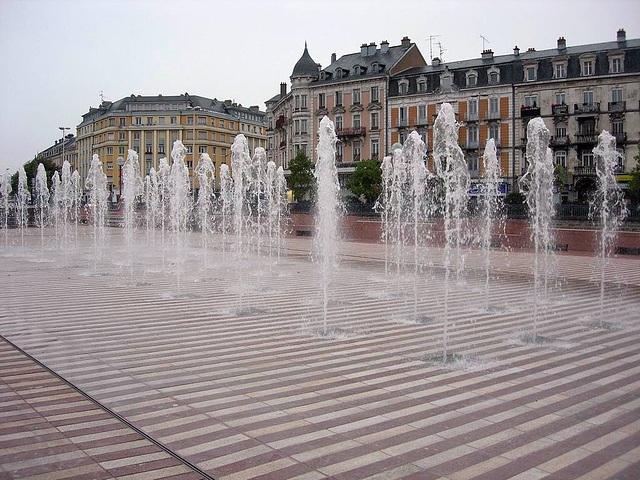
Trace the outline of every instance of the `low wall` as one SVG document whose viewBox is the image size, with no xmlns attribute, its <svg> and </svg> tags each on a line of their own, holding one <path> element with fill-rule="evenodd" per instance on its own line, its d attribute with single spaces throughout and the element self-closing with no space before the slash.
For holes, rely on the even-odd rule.
<svg viewBox="0 0 640 480">
<path fill-rule="evenodd" d="M 341 219 L 340 228 L 341 238 L 350 241 L 356 241 L 376 243 L 381 240 L 381 223 L 377 217 L 361 217 L 354 215 L 347 215 Z M 598 231 L 585 228 L 554 228 L 555 242 L 558 249 L 573 252 L 591 253 L 596 251 Z M 531 249 L 530 232 L 528 222 L 521 220 L 507 220 L 503 230 L 493 232 L 493 243 L 497 246 L 502 246 L 514 249 Z M 312 236 L 315 228 L 313 214 L 291 214 L 290 235 L 295 236 Z M 640 232 L 634 231 L 620 231 L 614 247 L 627 251 L 640 250 Z M 437 221 L 429 225 L 432 237 L 431 244 L 442 245 L 444 240 L 444 234 L 442 221 Z M 408 239 L 412 235 L 407 235 Z"/>
</svg>

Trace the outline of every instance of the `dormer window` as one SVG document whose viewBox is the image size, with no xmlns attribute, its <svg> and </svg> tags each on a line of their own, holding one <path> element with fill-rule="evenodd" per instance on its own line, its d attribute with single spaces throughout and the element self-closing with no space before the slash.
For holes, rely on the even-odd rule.
<svg viewBox="0 0 640 480">
<path fill-rule="evenodd" d="M 615 74 L 624 72 L 624 52 L 620 51 L 613 51 L 608 53 L 609 67 L 609 73 Z"/>
<path fill-rule="evenodd" d="M 451 92 L 453 88 L 453 74 L 447 69 L 449 68 L 445 68 L 445 71 L 441 74 L 440 78 L 440 82 L 441 88 L 443 92 Z"/>
<path fill-rule="evenodd" d="M 338 68 L 335 70 L 336 78 L 343 78 L 345 76 L 344 73 L 343 69 L 339 68 Z"/>
<path fill-rule="evenodd" d="M 399 94 L 402 95 L 406 95 L 408 92 L 409 82 L 405 77 L 398 82 L 399 90 Z"/>
<path fill-rule="evenodd" d="M 496 85 L 500 83 L 500 70 L 496 67 L 492 67 L 487 70 L 488 83 L 491 85 Z"/>
<path fill-rule="evenodd" d="M 596 58 L 594 54 L 586 54 L 580 56 L 581 72 L 581 76 L 591 76 L 595 74 L 595 68 Z"/>
<path fill-rule="evenodd" d="M 537 68 L 538 66 L 536 61 L 535 63 L 531 63 L 527 64 L 524 65 L 524 81 L 527 82 L 532 82 L 537 80 Z"/>
<path fill-rule="evenodd" d="M 427 81 L 426 77 L 422 76 L 420 76 L 417 80 L 417 91 L 422 93 L 427 91 Z"/>
<path fill-rule="evenodd" d="M 363 67 L 359 65 L 356 65 L 354 68 L 354 75 L 362 75 L 366 72 L 366 68 Z"/>
<path fill-rule="evenodd" d="M 477 85 L 478 75 L 476 71 L 475 70 L 471 70 L 466 73 L 466 86 L 469 87 L 476 87 Z"/>
</svg>

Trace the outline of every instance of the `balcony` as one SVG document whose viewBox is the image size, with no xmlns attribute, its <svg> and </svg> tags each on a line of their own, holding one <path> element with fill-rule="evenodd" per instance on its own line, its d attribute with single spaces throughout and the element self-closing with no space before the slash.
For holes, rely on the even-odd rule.
<svg viewBox="0 0 640 480">
<path fill-rule="evenodd" d="M 574 114 L 596 114 L 600 112 L 600 102 L 593 102 L 595 103 L 590 103 L 574 104 Z"/>
<path fill-rule="evenodd" d="M 597 135 L 594 133 L 578 133 L 576 136 L 576 143 L 581 144 L 587 144 L 596 143 L 597 139 Z"/>
<path fill-rule="evenodd" d="M 617 133 L 613 133 L 613 137 L 614 136 L 616 140 L 616 144 L 619 145 L 627 142 L 627 132 L 619 132 Z"/>
<path fill-rule="evenodd" d="M 354 127 L 352 128 L 343 128 L 336 131 L 336 135 L 339 137 L 366 136 L 366 127 Z"/>
<path fill-rule="evenodd" d="M 540 108 L 536 106 L 521 105 L 521 118 L 530 118 L 540 116 Z"/>
<path fill-rule="evenodd" d="M 284 115 L 280 115 L 276 121 L 276 129 L 278 129 L 283 128 L 287 121 L 286 117 Z"/>
<path fill-rule="evenodd" d="M 281 141 L 279 146 L 281 147 L 279 148 L 283 148 L 286 147 L 286 139 L 285 141 Z"/>
<path fill-rule="evenodd" d="M 425 126 L 428 124 L 426 116 L 424 117 L 419 117 L 418 116 L 416 125 L 421 126 Z"/>
<path fill-rule="evenodd" d="M 553 116 L 565 116 L 569 114 L 568 107 L 566 104 L 553 104 L 552 107 L 552 112 Z"/>
<path fill-rule="evenodd" d="M 476 112 L 472 113 L 467 113 L 466 116 L 466 121 L 478 121 L 479 118 L 478 113 L 479 112 Z"/>
<path fill-rule="evenodd" d="M 499 111 L 489 111 L 488 114 L 488 120 L 498 120 L 501 118 L 500 113 Z"/>
<path fill-rule="evenodd" d="M 468 149 L 475 149 L 479 148 L 479 144 L 478 140 L 467 140 L 466 147 Z"/>
<path fill-rule="evenodd" d="M 626 101 L 621 101 L 617 102 L 609 102 L 608 105 L 608 111 L 611 112 L 622 112 L 626 110 Z"/>
<path fill-rule="evenodd" d="M 577 176 L 595 176 L 596 174 L 596 170 L 594 166 L 578 166 L 574 167 L 574 175 Z"/>
<path fill-rule="evenodd" d="M 336 163 L 342 163 L 343 161 L 343 156 L 341 155 L 336 154 L 335 159 Z"/>
<path fill-rule="evenodd" d="M 552 136 L 550 139 L 550 144 L 553 146 L 565 146 L 569 145 L 570 141 L 570 140 L 569 136 L 556 137 Z"/>
<path fill-rule="evenodd" d="M 398 126 L 401 127 L 407 127 L 409 122 L 407 118 L 399 118 L 398 121 Z"/>
</svg>

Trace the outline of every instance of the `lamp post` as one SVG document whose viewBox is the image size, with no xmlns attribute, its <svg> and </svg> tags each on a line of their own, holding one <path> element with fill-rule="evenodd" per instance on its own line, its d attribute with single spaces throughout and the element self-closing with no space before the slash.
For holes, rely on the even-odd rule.
<svg viewBox="0 0 640 480">
<path fill-rule="evenodd" d="M 118 197 L 119 202 L 122 194 L 122 166 L 123 166 L 125 162 L 123 157 L 118 157 L 116 161 L 117 165 L 118 165 L 119 175 Z"/>
<path fill-rule="evenodd" d="M 62 131 L 62 162 L 60 163 L 64 163 L 64 152 L 65 136 L 65 132 L 68 130 L 70 130 L 70 127 L 65 127 L 59 126 L 61 127 L 57 127 Z"/>
</svg>

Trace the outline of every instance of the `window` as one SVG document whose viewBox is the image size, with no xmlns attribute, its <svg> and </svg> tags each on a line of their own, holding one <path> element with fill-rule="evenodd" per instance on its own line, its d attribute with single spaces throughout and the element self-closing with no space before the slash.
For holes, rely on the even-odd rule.
<svg viewBox="0 0 640 480">
<path fill-rule="evenodd" d="M 612 103 L 616 103 L 624 101 L 623 100 L 623 93 L 622 89 L 615 88 L 617 89 L 612 89 L 611 94 L 612 92 Z"/>
<path fill-rule="evenodd" d="M 555 152 L 554 157 L 554 161 L 556 165 L 560 165 L 566 168 L 567 164 L 567 152 L 564 150 L 559 150 Z"/>
<path fill-rule="evenodd" d="M 535 81 L 536 79 L 536 68 L 532 66 L 525 68 L 525 80 L 528 81 Z"/>
<path fill-rule="evenodd" d="M 142 123 L 142 118 L 140 117 L 135 117 L 135 124 L 137 125 L 141 125 Z"/>
<path fill-rule="evenodd" d="M 343 119 L 342 115 L 337 115 L 335 118 L 335 124 L 336 130 L 342 130 L 343 128 Z"/>
<path fill-rule="evenodd" d="M 468 168 L 470 172 L 474 172 L 477 173 L 479 169 L 479 158 L 476 152 L 468 154 Z"/>
<path fill-rule="evenodd" d="M 477 125 L 470 125 L 468 128 L 468 145 L 471 149 L 478 146 L 478 129 Z"/>
<path fill-rule="evenodd" d="M 583 103 L 588 105 L 592 105 L 594 102 L 594 92 L 592 91 L 584 91 L 583 94 Z"/>
<path fill-rule="evenodd" d="M 494 115 L 498 114 L 499 112 L 499 99 L 497 98 L 490 98 L 489 101 L 489 112 Z"/>
<path fill-rule="evenodd" d="M 616 118 L 618 119 L 613 119 L 611 123 L 611 133 L 614 134 L 620 134 L 624 133 L 624 124 L 622 119 Z"/>
<path fill-rule="evenodd" d="M 592 61 L 584 61 L 582 65 L 582 72 L 583 76 L 588 76 L 593 75 L 594 71 L 594 62 Z"/>
<path fill-rule="evenodd" d="M 114 134 L 113 132 L 109 132 L 107 135 L 107 140 L 109 141 L 113 141 L 114 139 Z"/>
<path fill-rule="evenodd" d="M 581 158 L 583 167 L 593 167 L 594 165 L 594 156 L 592 152 L 588 151 L 584 151 Z"/>
<path fill-rule="evenodd" d="M 467 87 L 473 87 L 477 86 L 477 75 L 475 74 L 469 74 L 467 77 Z"/>
<path fill-rule="evenodd" d="M 107 155 L 113 155 L 113 147 L 107 147 Z"/>
<path fill-rule="evenodd" d="M 221 128 L 225 128 L 225 124 L 224 120 L 220 120 L 219 123 L 219 127 Z"/>
<path fill-rule="evenodd" d="M 187 153 L 193 153 L 193 146 L 191 145 L 187 145 L 186 147 Z"/>
<path fill-rule="evenodd" d="M 187 124 L 189 125 L 193 125 L 194 123 L 194 118 L 190 116 L 188 117 L 187 118 Z"/>
<path fill-rule="evenodd" d="M 566 124 L 563 122 L 559 122 L 556 126 L 555 132 L 556 138 L 565 138 L 567 135 L 567 131 Z"/>
<path fill-rule="evenodd" d="M 335 94 L 335 100 L 336 106 L 342 106 L 342 92 L 340 91 L 336 91 Z"/>
<path fill-rule="evenodd" d="M 404 95 L 407 94 L 408 90 L 408 82 L 406 83 L 399 83 L 399 93 L 400 95 Z"/>
<path fill-rule="evenodd" d="M 377 139 L 372 139 L 371 142 L 371 148 L 370 146 L 371 152 L 371 157 L 372 159 L 380 157 L 379 156 L 379 140 Z"/>
<path fill-rule="evenodd" d="M 620 58 L 613 58 L 611 61 L 611 73 L 622 73 L 622 59 Z"/>
<path fill-rule="evenodd" d="M 407 107 L 400 107 L 399 110 L 399 119 L 400 125 L 406 125 L 407 123 Z"/>
<path fill-rule="evenodd" d="M 198 139 L 201 140 L 206 140 L 207 138 L 207 131 L 198 131 Z"/>
<path fill-rule="evenodd" d="M 319 93 L 318 96 L 318 104 L 319 108 L 325 108 L 326 100 L 325 96 L 326 97 L 325 93 Z"/>
<path fill-rule="evenodd" d="M 558 105 L 564 105 L 566 100 L 566 98 L 565 93 L 561 92 L 555 94 L 555 101 L 554 103 Z"/>
<path fill-rule="evenodd" d="M 165 125 L 165 117 L 158 117 L 158 121 L 159 125 Z"/>
<path fill-rule="evenodd" d="M 147 117 L 146 122 L 147 125 L 153 125 L 153 117 Z"/>
<path fill-rule="evenodd" d="M 107 162 L 107 170 L 113 170 L 113 162 Z"/>
<path fill-rule="evenodd" d="M 580 124 L 579 125 L 579 134 L 587 135 L 591 135 L 595 134 L 595 120 L 592 118 L 588 118 Z"/>
<path fill-rule="evenodd" d="M 559 79 L 565 78 L 566 76 L 566 68 L 565 63 L 555 63 L 554 68 L 554 78 Z"/>
<path fill-rule="evenodd" d="M 419 105 L 418 108 L 418 117 L 420 122 L 424 122 L 426 119 L 426 105 Z"/>
<path fill-rule="evenodd" d="M 300 97 L 301 96 L 298 95 L 294 96 L 294 108 L 295 110 L 299 110 L 300 106 Z"/>
<path fill-rule="evenodd" d="M 299 134 L 300 132 L 300 120 L 294 120 L 294 134 Z M 244 128 L 244 125 L 243 126 Z"/>
<path fill-rule="evenodd" d="M 379 87 L 377 86 L 372 86 L 371 89 L 371 102 L 379 102 Z"/>
<path fill-rule="evenodd" d="M 360 128 L 361 126 L 361 119 L 360 114 L 354 114 L 353 117 L 353 128 Z"/>
<path fill-rule="evenodd" d="M 528 107 L 537 107 L 537 95 L 525 95 L 524 98 L 524 105 Z"/>
<path fill-rule="evenodd" d="M 342 162 L 343 156 L 343 146 L 342 142 L 337 142 L 336 147 L 336 159 L 338 162 Z"/>
<path fill-rule="evenodd" d="M 369 127 L 373 130 L 375 130 L 379 129 L 379 114 L 378 112 L 374 112 L 372 113 L 371 114 L 371 121 L 370 123 L 371 127 Z"/>
<path fill-rule="evenodd" d="M 468 101 L 468 120 L 477 120 L 478 118 L 478 101 L 474 99 Z"/>
<path fill-rule="evenodd" d="M 121 146 L 122 147 L 118 147 L 118 154 L 120 155 L 124 155 L 125 153 L 125 147 Z"/>
<path fill-rule="evenodd" d="M 109 125 L 111 126 L 115 126 L 115 118 L 110 118 L 109 121 Z"/>
<path fill-rule="evenodd" d="M 224 134 L 219 134 L 220 140 L 221 142 L 225 142 L 226 140 L 226 135 Z"/>
<path fill-rule="evenodd" d="M 417 88 L 418 92 L 426 92 L 426 81 L 421 79 L 417 83 Z"/>
<path fill-rule="evenodd" d="M 198 117 L 198 124 L 201 125 L 206 125 L 206 117 Z"/>
<path fill-rule="evenodd" d="M 499 82 L 499 73 L 495 71 L 493 71 L 489 73 L 488 80 L 490 84 L 498 84 Z"/>
<path fill-rule="evenodd" d="M 496 144 L 498 143 L 499 135 L 499 127 L 498 123 L 494 122 L 493 122 L 489 124 L 489 138 L 496 140 Z"/>
<path fill-rule="evenodd" d="M 135 132 L 134 133 L 134 140 L 139 140 L 140 138 L 140 133 L 141 132 L 137 131 Z"/>
<path fill-rule="evenodd" d="M 230 130 L 234 130 L 235 126 L 235 123 L 231 121 L 229 123 L 229 128 Z"/>
<path fill-rule="evenodd" d="M 119 118 L 119 126 L 126 126 L 126 119 L 124 118 Z"/>
<path fill-rule="evenodd" d="M 353 161 L 355 162 L 360 161 L 361 155 L 361 145 L 360 141 L 354 141 L 353 144 Z"/>
<path fill-rule="evenodd" d="M 199 146 L 198 149 L 198 153 L 202 154 L 207 153 L 207 147 L 205 146 Z"/>
<path fill-rule="evenodd" d="M 361 103 L 361 99 L 360 90 L 358 87 L 357 89 L 353 89 L 353 104 L 359 104 Z"/>
<path fill-rule="evenodd" d="M 177 124 L 177 117 L 173 116 L 171 117 L 170 118 L 170 124 L 174 125 Z"/>
<path fill-rule="evenodd" d="M 192 130 L 187 130 L 186 132 L 185 130 L 186 140 L 193 140 L 193 135 L 194 135 Z"/>
<path fill-rule="evenodd" d="M 306 134 L 308 132 L 307 127 L 308 120 L 306 119 L 302 119 L 301 122 L 301 132 L 302 134 Z"/>
</svg>

